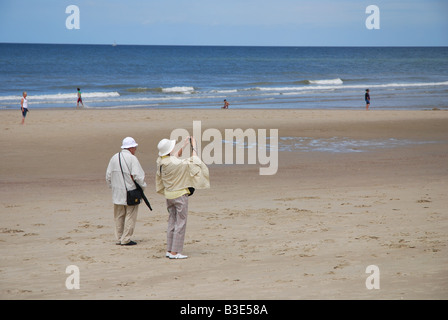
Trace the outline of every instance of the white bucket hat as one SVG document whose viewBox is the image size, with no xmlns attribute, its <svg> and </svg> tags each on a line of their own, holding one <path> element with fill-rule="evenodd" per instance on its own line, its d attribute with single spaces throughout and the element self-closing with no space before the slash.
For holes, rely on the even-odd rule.
<svg viewBox="0 0 448 320">
<path fill-rule="evenodd" d="M 176 144 L 176 140 L 162 139 L 158 144 L 159 156 L 163 156 L 169 154 L 174 148 Z"/>
<path fill-rule="evenodd" d="M 133 147 L 137 147 L 138 145 L 132 137 L 126 137 L 125 139 L 124 137 L 121 148 L 124 149 L 132 148 Z"/>
</svg>

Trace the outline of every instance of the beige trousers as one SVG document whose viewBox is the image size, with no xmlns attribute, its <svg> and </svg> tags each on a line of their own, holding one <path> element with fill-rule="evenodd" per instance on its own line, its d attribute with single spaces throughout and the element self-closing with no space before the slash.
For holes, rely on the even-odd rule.
<svg viewBox="0 0 448 320">
<path fill-rule="evenodd" d="M 183 248 L 186 229 L 188 210 L 188 196 L 186 194 L 182 196 L 175 199 L 167 199 L 167 209 L 169 213 L 167 233 L 167 251 L 171 252 L 182 253 Z"/>
<path fill-rule="evenodd" d="M 114 204 L 115 235 L 117 240 L 120 244 L 126 244 L 130 242 L 136 225 L 138 209 L 139 205 L 134 206 L 120 205 Z"/>
</svg>

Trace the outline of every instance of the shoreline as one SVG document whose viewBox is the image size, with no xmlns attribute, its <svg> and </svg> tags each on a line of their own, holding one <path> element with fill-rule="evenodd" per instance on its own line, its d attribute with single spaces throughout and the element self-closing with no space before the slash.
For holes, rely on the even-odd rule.
<svg viewBox="0 0 448 320">
<path fill-rule="evenodd" d="M 191 300 L 240 299 L 245 300 L 358 299 L 448 299 L 448 237 L 446 233 L 448 225 L 448 113 L 429 110 L 404 111 L 390 110 L 254 110 L 147 109 L 131 110 L 58 110 L 31 109 L 24 126 L 20 126 L 21 114 L 15 110 L 4 110 L 0 119 L 0 177 L 0 211 L 2 222 L 0 230 L 0 297 L 6 300 L 93 299 L 168 299 Z M 170 261 L 164 257 L 165 249 L 166 210 L 164 198 L 156 194 L 154 188 L 156 149 L 158 141 L 169 136 L 173 129 L 182 128 L 192 132 L 194 120 L 201 120 L 202 134 L 207 129 L 278 129 L 280 137 L 344 138 L 369 140 L 394 138 L 438 142 L 433 144 L 416 144 L 356 153 L 329 153 L 313 151 L 278 151 L 278 173 L 267 176 L 258 175 L 260 164 L 209 165 L 211 189 L 196 192 L 190 200 L 185 252 L 190 257 L 184 261 Z M 133 136 L 139 145 L 137 156 L 146 174 L 146 194 L 154 210 L 140 206 L 134 238 L 138 244 L 130 248 L 116 246 L 113 235 L 113 215 L 110 190 L 106 186 L 104 175 L 110 157 L 118 151 L 124 136 Z M 68 275 L 64 272 L 69 265 L 79 266 L 81 276 L 79 290 L 68 290 L 64 285 Z M 368 265 L 376 265 L 380 270 L 381 289 L 366 289 Z"/>
<path fill-rule="evenodd" d="M 219 110 L 223 109 L 219 106 L 209 107 L 211 106 L 200 107 L 202 106 L 194 107 L 163 107 L 141 106 L 117 106 L 113 107 L 85 107 L 81 108 L 71 107 L 52 107 L 34 108 L 30 107 L 29 109 L 34 111 L 35 110 L 47 111 L 51 110 L 60 111 L 67 111 L 71 110 L 75 111 L 92 110 L 124 111 L 129 110 L 155 110 L 160 111 L 167 110 L 201 110 L 210 111 Z M 318 108 L 291 108 L 274 107 L 276 108 L 268 107 L 264 108 L 258 107 L 246 107 L 230 106 L 230 108 L 222 111 L 236 110 L 251 111 L 329 111 L 366 111 L 364 107 L 348 107 Z M 448 106 L 441 107 L 426 107 L 428 108 L 420 107 L 379 107 L 372 107 L 366 112 L 400 111 L 406 112 L 413 111 L 448 111 Z M 0 112 L 11 111 L 20 111 L 20 106 L 16 108 L 6 107 L 0 106 Z M 20 102 L 20 96 L 18 100 Z"/>
</svg>

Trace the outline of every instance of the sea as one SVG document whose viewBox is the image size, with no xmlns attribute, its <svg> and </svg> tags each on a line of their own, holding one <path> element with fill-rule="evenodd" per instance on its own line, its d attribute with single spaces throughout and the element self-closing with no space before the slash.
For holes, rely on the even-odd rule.
<svg viewBox="0 0 448 320">
<path fill-rule="evenodd" d="M 224 99 L 228 100 L 230 109 L 336 109 L 365 110 L 364 94 L 366 89 L 370 90 L 371 103 L 370 110 L 409 110 L 448 109 L 448 47 L 274 47 L 218 46 L 89 45 L 38 44 L 14 44 L 0 43 L 0 109 L 19 109 L 22 92 L 27 91 L 30 109 L 75 108 L 77 100 L 77 87 L 81 90 L 84 107 L 94 109 L 115 109 L 136 108 L 159 109 L 178 108 L 215 109 L 222 108 Z"/>
</svg>

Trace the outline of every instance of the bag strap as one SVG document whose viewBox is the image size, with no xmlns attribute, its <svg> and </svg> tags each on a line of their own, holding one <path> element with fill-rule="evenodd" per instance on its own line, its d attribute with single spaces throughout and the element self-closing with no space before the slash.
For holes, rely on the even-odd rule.
<svg viewBox="0 0 448 320">
<path fill-rule="evenodd" d="M 132 180 L 137 187 L 137 184 L 134 179 L 131 173 L 131 171 L 128 165 L 127 166 L 127 162 L 124 160 L 125 163 L 127 168 L 128 168 L 129 173 Z M 120 164 L 121 166 L 121 161 Z"/>
<path fill-rule="evenodd" d="M 124 183 L 126 191 L 127 191 L 126 183 L 122 167 L 121 160 L 121 152 L 118 154 L 120 167 L 123 178 Z M 131 177 L 132 179 L 132 174 Z"/>
<path fill-rule="evenodd" d="M 138 189 L 141 191 L 141 194 L 144 201 L 150 210 L 152 211 L 152 208 L 142 189 L 140 185 L 136 183 L 132 175 L 130 173 L 130 176 L 136 187 Z M 122 167 L 121 162 L 121 151 L 118 156 L 119 156 L 119 160 L 120 168 L 122 173 L 123 179 L 125 186 L 126 192 L 127 190 L 126 184 Z M 129 168 L 127 165 L 126 161 L 125 163 L 129 170 Z"/>
</svg>

